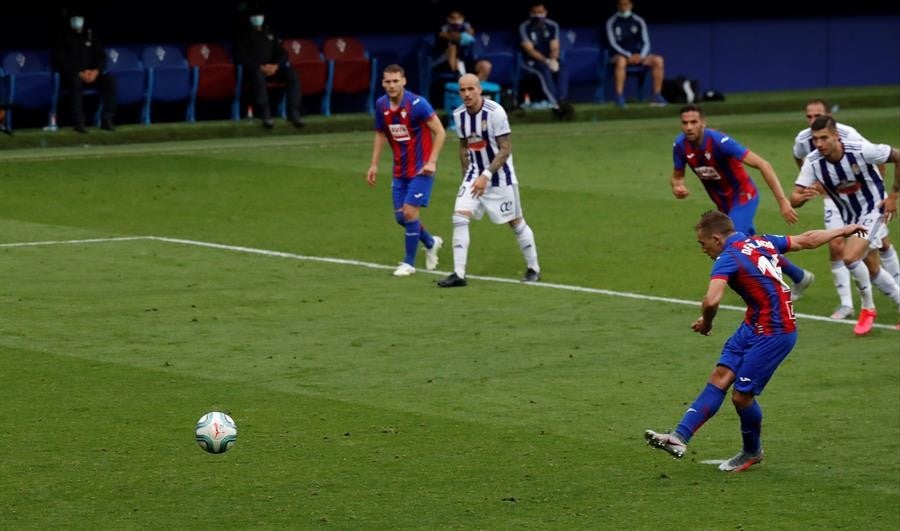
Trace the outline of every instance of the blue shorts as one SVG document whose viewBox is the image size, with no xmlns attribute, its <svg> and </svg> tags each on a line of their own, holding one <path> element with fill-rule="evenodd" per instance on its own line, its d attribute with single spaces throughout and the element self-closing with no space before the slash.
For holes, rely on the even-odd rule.
<svg viewBox="0 0 900 531">
<path fill-rule="evenodd" d="M 393 178 L 392 191 L 393 205 L 395 210 L 399 210 L 404 204 L 420 207 L 427 207 L 434 182 L 434 176 L 424 175 L 420 175 L 411 179 L 401 178 Z"/>
<path fill-rule="evenodd" d="M 797 332 L 783 333 L 771 335 L 762 335 L 754 333 L 753 328 L 743 322 L 738 329 L 724 344 L 718 364 L 731 369 L 736 375 L 734 389 L 744 393 L 761 394 L 767 383 L 779 365 L 787 356 L 795 345 L 797 338 Z"/>
<path fill-rule="evenodd" d="M 747 202 L 740 205 L 733 205 L 727 213 L 732 220 L 736 231 L 744 233 L 748 235 L 755 235 L 754 219 L 759 203 L 759 196 L 758 194 Z"/>
</svg>

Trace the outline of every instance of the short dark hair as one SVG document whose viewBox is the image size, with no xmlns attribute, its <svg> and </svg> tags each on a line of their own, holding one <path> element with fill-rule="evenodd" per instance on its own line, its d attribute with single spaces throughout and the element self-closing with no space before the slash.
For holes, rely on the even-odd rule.
<svg viewBox="0 0 900 531">
<path fill-rule="evenodd" d="M 827 101 L 823 99 L 819 98 L 815 98 L 810 100 L 809 100 L 806 105 L 808 106 L 814 104 L 821 104 L 826 110 L 826 114 L 827 112 L 830 107 Z"/>
<path fill-rule="evenodd" d="M 730 217 L 726 214 L 717 210 L 710 210 L 703 213 L 699 221 L 695 226 L 695 230 L 706 235 L 714 234 L 727 235 L 735 232 L 734 224 Z"/>
<path fill-rule="evenodd" d="M 697 112 L 701 117 L 705 117 L 705 114 L 700 106 L 696 104 L 691 103 L 682 107 L 679 114 L 683 114 L 687 112 Z"/>
<path fill-rule="evenodd" d="M 398 64 L 390 64 L 383 69 L 383 74 L 392 73 L 398 73 L 405 78 L 405 71 L 403 67 Z"/>
<path fill-rule="evenodd" d="M 827 115 L 823 115 L 815 119 L 811 125 L 811 131 L 819 131 L 824 129 L 828 129 L 830 131 L 837 131 L 836 122 L 833 117 Z"/>
</svg>

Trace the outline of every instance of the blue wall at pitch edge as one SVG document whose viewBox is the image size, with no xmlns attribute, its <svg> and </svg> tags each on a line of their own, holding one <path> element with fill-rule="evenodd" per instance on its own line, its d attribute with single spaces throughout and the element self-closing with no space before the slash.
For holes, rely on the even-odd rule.
<svg viewBox="0 0 900 531">
<path fill-rule="evenodd" d="M 725 93 L 833 87 L 900 84 L 900 17 L 861 17 L 662 24 L 648 23 L 653 51 L 665 57 L 667 79 L 681 76 L 699 80 L 701 89 L 714 89 Z M 382 35 L 360 37 L 382 66 L 396 61 L 406 67 L 411 89 L 418 91 L 415 53 L 424 41 L 424 34 L 387 37 Z M 595 27 L 562 28 L 563 47 L 599 44 L 601 20 Z M 516 41 L 514 28 L 484 31 L 504 40 Z"/>
</svg>

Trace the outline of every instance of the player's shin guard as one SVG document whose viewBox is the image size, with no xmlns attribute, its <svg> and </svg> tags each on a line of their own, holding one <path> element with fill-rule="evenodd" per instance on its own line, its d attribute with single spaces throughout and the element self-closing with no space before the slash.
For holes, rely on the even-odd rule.
<svg viewBox="0 0 900 531">
<path fill-rule="evenodd" d="M 833 277 L 834 284 L 842 306 L 853 308 L 853 302 L 850 284 L 850 275 L 849 271 L 842 260 L 836 260 L 831 262 L 831 270 Z"/>
<path fill-rule="evenodd" d="M 453 230 L 452 237 L 454 266 L 454 271 L 458 277 L 465 278 L 467 261 L 467 254 L 470 241 L 469 228 L 470 218 L 460 214 L 454 214 L 452 217 Z"/>
<path fill-rule="evenodd" d="M 860 259 L 850 264 L 846 265 L 857 286 L 860 295 L 861 303 L 861 308 L 866 308 L 870 309 L 874 308 L 873 296 L 872 295 L 870 275 L 868 269 Z"/>
<path fill-rule="evenodd" d="M 726 394 L 724 390 L 719 388 L 708 382 L 706 386 L 685 413 L 681 421 L 675 429 L 675 433 L 686 443 L 689 442 L 694 433 L 710 418 L 716 414 L 724 400 Z"/>
<path fill-rule="evenodd" d="M 888 272 L 882 267 L 875 276 L 871 278 L 871 282 L 881 291 L 886 295 L 896 304 L 900 305 L 900 288 Z"/>
<path fill-rule="evenodd" d="M 540 273 L 540 268 L 538 263 L 537 250 L 532 229 L 527 224 L 523 217 L 518 224 L 512 228 L 515 234 L 527 266 L 528 268 Z"/>
<path fill-rule="evenodd" d="M 755 398 L 749 407 L 742 409 L 736 408 L 740 421 L 741 430 L 743 441 L 743 451 L 750 454 L 757 454 L 760 449 L 761 428 L 762 420 L 762 410 Z"/>
<path fill-rule="evenodd" d="M 398 225 L 404 226 L 406 225 L 406 221 L 402 210 L 399 210 L 394 212 L 395 216 L 395 220 Z"/>
<path fill-rule="evenodd" d="M 900 283 L 900 263 L 898 263 L 898 255 L 892 244 L 887 250 L 879 251 L 879 255 L 882 268 L 890 275 L 894 278 L 895 282 Z"/>
<path fill-rule="evenodd" d="M 411 265 L 415 266 L 415 259 L 420 237 L 421 225 L 419 219 L 405 222 L 405 253 L 404 262 Z"/>
<path fill-rule="evenodd" d="M 802 280 L 804 276 L 804 270 L 793 263 L 782 255 L 779 258 L 779 263 L 783 272 L 796 284 Z"/>
</svg>

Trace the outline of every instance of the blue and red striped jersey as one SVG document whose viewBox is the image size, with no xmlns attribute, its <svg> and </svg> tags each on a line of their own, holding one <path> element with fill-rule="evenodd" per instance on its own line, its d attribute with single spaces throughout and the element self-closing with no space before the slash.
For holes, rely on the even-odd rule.
<svg viewBox="0 0 900 531">
<path fill-rule="evenodd" d="M 775 235 L 751 236 L 738 232 L 727 238 L 723 251 L 715 261 L 710 277 L 726 280 L 728 285 L 748 304 L 744 322 L 753 328 L 757 334 L 768 335 L 792 332 L 796 330 L 790 287 L 784 282 L 779 264 L 779 255 L 790 250 L 790 237 Z"/>
<path fill-rule="evenodd" d="M 733 206 L 744 204 L 754 198 L 758 192 L 755 184 L 744 168 L 743 160 L 749 150 L 722 132 L 705 127 L 701 141 L 697 147 L 687 140 L 683 132 L 678 136 L 673 145 L 674 168 L 681 172 L 688 165 L 701 181 L 710 197 L 716 205 L 718 210 L 727 214 Z"/>
<path fill-rule="evenodd" d="M 385 94 L 376 101 L 375 110 L 375 129 L 385 134 L 392 149 L 394 162 L 393 169 L 393 177 L 411 179 L 421 174 L 422 168 L 429 158 L 432 150 L 432 134 L 426 122 L 436 113 L 427 99 L 405 90 L 399 105 L 395 109 L 391 108 L 389 97 Z"/>
</svg>

